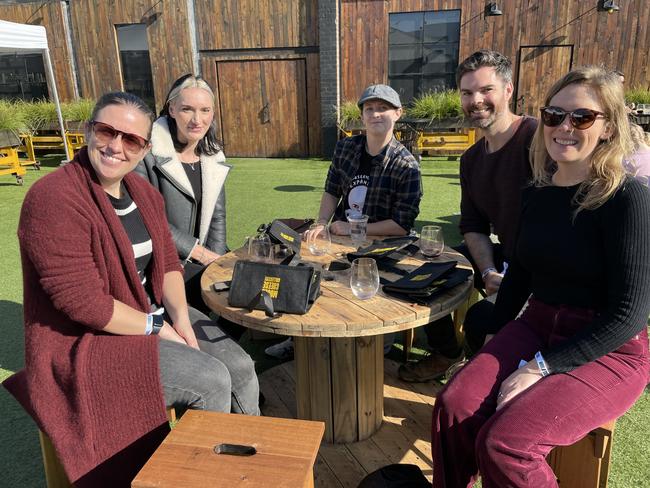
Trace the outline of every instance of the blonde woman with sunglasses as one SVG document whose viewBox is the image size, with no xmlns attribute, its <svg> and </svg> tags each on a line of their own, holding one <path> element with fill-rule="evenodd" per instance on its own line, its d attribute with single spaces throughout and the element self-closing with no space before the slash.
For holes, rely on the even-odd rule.
<svg viewBox="0 0 650 488">
<path fill-rule="evenodd" d="M 515 253 L 503 281 L 495 308 L 495 325 L 503 327 L 447 385 L 435 403 L 433 425 L 433 487 L 469 487 L 480 472 L 483 487 L 558 487 L 558 483 L 545 458 L 554 446 L 572 444 L 598 426 L 625 413 L 641 395 L 649 379 L 647 320 L 650 310 L 650 192 L 643 184 L 626 174 L 621 161 L 633 149 L 620 80 L 615 75 L 595 66 L 572 70 L 552 87 L 540 112 L 541 120 L 531 148 L 533 183 L 525 190 Z"/>
<path fill-rule="evenodd" d="M 187 306 L 179 259 L 164 214 L 164 204 L 159 192 L 132 171 L 148 150 L 153 113 L 138 97 L 120 91 L 103 95 L 95 106 L 87 132 L 88 145 L 79 151 L 72 162 L 41 178 L 29 189 L 22 207 L 18 230 L 24 282 L 25 367 L 3 383 L 51 440 L 70 481 L 77 486 L 127 486 L 168 431 L 165 406 L 258 414 L 258 384 L 251 358 L 202 314 Z"/>
</svg>

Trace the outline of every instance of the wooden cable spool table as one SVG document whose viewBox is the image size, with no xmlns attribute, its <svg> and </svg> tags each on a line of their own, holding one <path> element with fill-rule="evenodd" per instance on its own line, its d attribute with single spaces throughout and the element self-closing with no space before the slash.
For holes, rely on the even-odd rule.
<svg viewBox="0 0 650 488">
<path fill-rule="evenodd" d="M 370 437 L 381 425 L 383 414 L 383 393 L 384 373 L 383 334 L 406 330 L 426 324 L 451 313 L 468 299 L 473 286 L 473 275 L 469 276 L 465 282 L 444 293 L 428 306 L 409 303 L 383 294 L 381 290 L 372 299 L 360 300 L 354 296 L 349 286 L 349 272 L 336 272 L 334 281 L 321 281 L 321 295 L 305 315 L 281 314 L 275 317 L 267 317 L 263 311 L 229 307 L 228 292 L 214 292 L 210 286 L 215 282 L 230 280 L 235 261 L 248 258 L 243 248 L 221 257 L 208 266 L 201 279 L 202 292 L 205 303 L 218 314 L 228 320 L 256 330 L 291 336 L 295 338 L 296 394 L 298 418 L 325 421 L 325 441 L 336 443 L 356 442 Z M 347 237 L 334 236 L 330 252 L 322 256 L 313 256 L 303 242 L 302 261 L 324 265 L 334 260 L 344 260 L 346 253 L 354 250 Z M 471 269 L 469 262 L 459 253 L 448 248 L 436 261 L 456 260 L 461 267 Z M 400 262 L 398 268 L 412 270 L 424 263 L 420 253 Z M 396 274 L 380 272 L 381 276 L 393 281 L 401 277 Z"/>
</svg>

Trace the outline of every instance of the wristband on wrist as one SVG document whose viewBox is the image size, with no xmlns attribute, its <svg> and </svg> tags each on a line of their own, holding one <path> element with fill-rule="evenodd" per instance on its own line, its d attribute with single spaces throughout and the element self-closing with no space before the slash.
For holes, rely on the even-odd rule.
<svg viewBox="0 0 650 488">
<path fill-rule="evenodd" d="M 152 317 L 152 334 L 155 335 L 159 334 L 160 331 L 164 325 L 164 319 L 162 314 L 150 314 Z"/>
<path fill-rule="evenodd" d="M 493 272 L 498 273 L 497 269 L 494 267 L 487 267 L 481 274 L 481 278 L 484 280 L 487 276 L 489 273 Z"/>
<path fill-rule="evenodd" d="M 550 373 L 547 364 L 542 355 L 540 351 L 539 351 L 535 353 L 535 359 L 542 377 L 548 376 Z"/>
<path fill-rule="evenodd" d="M 147 314 L 146 319 L 146 324 L 145 328 L 144 335 L 150 335 L 153 329 L 153 318 L 152 314 Z"/>
</svg>

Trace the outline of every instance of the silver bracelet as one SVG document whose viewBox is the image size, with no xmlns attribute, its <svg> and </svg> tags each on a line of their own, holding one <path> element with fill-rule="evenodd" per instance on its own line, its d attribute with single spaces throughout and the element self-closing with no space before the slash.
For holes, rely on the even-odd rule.
<svg viewBox="0 0 650 488">
<path fill-rule="evenodd" d="M 147 314 L 147 318 L 146 325 L 144 333 L 144 335 L 150 335 L 153 329 L 153 314 Z"/>
</svg>

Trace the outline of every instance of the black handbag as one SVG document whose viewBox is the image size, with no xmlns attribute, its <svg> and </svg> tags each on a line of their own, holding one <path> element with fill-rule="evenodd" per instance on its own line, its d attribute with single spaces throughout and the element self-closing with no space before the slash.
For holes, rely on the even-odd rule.
<svg viewBox="0 0 650 488">
<path fill-rule="evenodd" d="M 266 233 L 275 244 L 280 244 L 292 250 L 296 254 L 300 255 L 301 243 L 301 234 L 279 219 L 275 219 L 271 224 L 263 224 L 258 227 L 258 233 L 262 234 Z"/>
<path fill-rule="evenodd" d="M 264 310 L 267 316 L 272 317 L 279 312 L 298 314 L 305 314 L 320 294 L 320 288 L 321 272 L 312 266 L 302 265 L 291 266 L 240 260 L 235 263 L 228 299 L 229 306 L 242 308 Z"/>
</svg>

